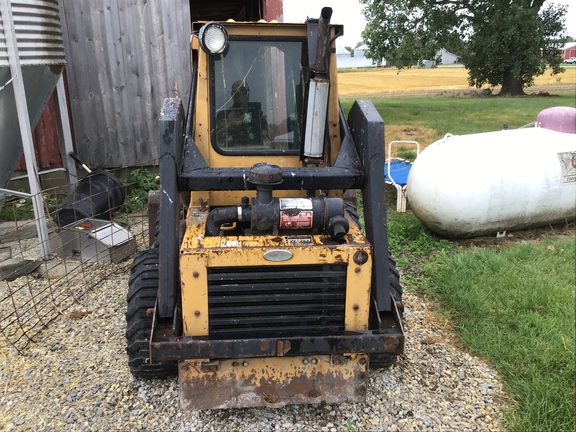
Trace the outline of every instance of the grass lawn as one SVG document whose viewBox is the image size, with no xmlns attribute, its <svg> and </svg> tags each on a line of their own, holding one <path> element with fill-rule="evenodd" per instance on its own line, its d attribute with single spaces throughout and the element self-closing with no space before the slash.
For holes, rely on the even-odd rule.
<svg viewBox="0 0 576 432">
<path fill-rule="evenodd" d="M 535 91 L 538 93 L 523 97 L 506 98 L 482 96 L 482 92 L 468 86 L 466 69 L 462 67 L 441 67 L 430 69 L 407 69 L 399 72 L 394 68 L 373 68 L 339 72 L 339 94 L 346 112 L 355 99 L 371 99 L 385 121 L 386 143 L 395 140 L 414 140 L 419 142 L 423 148 L 449 133 L 456 134 L 475 133 L 499 130 L 506 124 L 511 128 L 521 127 L 536 120 L 537 114 L 543 109 L 555 106 L 565 106 L 576 107 L 576 65 L 566 65 L 564 73 L 552 77 L 548 72 L 534 80 L 536 87 L 526 88 L 527 92 Z"/>
<path fill-rule="evenodd" d="M 464 344 L 479 357 L 487 359 L 501 374 L 512 401 L 505 414 L 505 427 L 512 431 L 576 431 L 575 295 L 576 283 L 576 232 L 573 225 L 564 231 L 565 236 L 555 236 L 552 231 L 537 239 L 499 243 L 493 240 L 484 246 L 469 246 L 465 243 L 443 240 L 427 232 L 411 212 L 400 214 L 391 209 L 388 222 L 390 249 L 396 257 L 406 290 L 417 290 L 422 296 L 435 298 L 439 313 L 449 316 L 454 328 Z M 399 97 L 373 99 L 374 104 L 384 119 L 387 143 L 393 139 L 414 139 L 427 145 L 447 133 L 462 134 L 498 130 L 505 123 L 514 128 L 534 121 L 539 111 L 552 106 L 576 106 L 575 92 L 556 96 L 532 96 L 515 98 Z M 344 99 L 344 110 L 350 109 L 353 99 Z M 396 193 L 389 193 L 389 200 L 393 200 Z"/>
<path fill-rule="evenodd" d="M 546 241 L 519 244 L 504 250 L 481 248 L 455 254 L 438 256 L 424 267 L 432 282 L 428 288 L 449 309 L 453 324 L 465 344 L 479 356 L 488 359 L 503 375 L 506 387 L 514 399 L 514 405 L 505 417 L 506 426 L 512 431 L 576 431 L 575 392 L 576 380 L 574 314 L 575 263 L 575 238 L 555 238 Z"/>
<path fill-rule="evenodd" d="M 458 134 L 476 133 L 500 130 L 506 123 L 511 129 L 520 127 L 535 121 L 538 113 L 543 109 L 556 106 L 567 106 L 576 107 L 576 101 L 575 92 L 556 96 L 539 97 L 531 96 L 512 98 L 488 97 L 483 98 L 431 97 L 396 97 L 371 99 L 384 120 L 386 144 L 393 140 L 414 140 L 419 142 L 423 148 L 442 137 L 447 133 Z M 342 104 L 346 113 L 354 101 L 353 99 L 342 99 Z"/>
<path fill-rule="evenodd" d="M 436 299 L 436 312 L 447 318 L 463 343 L 478 356 L 488 360 L 500 373 L 512 401 L 505 410 L 504 425 L 509 431 L 576 431 L 575 295 L 576 279 L 576 244 L 573 228 L 570 235 L 558 236 L 550 235 L 538 240 L 515 241 L 503 243 L 493 240 L 483 247 L 471 247 L 439 238 L 426 231 L 410 211 L 401 214 L 390 210 L 388 224 L 390 249 L 397 259 L 405 289 L 418 292 L 422 297 Z"/>
</svg>

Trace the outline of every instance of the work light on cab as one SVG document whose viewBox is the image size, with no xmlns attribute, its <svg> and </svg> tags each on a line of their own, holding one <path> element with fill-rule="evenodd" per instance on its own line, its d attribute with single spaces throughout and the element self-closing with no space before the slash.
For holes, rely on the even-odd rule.
<svg viewBox="0 0 576 432">
<path fill-rule="evenodd" d="M 227 49 L 229 45 L 229 38 L 227 30 L 220 24 L 215 22 L 210 22 L 202 27 L 199 32 L 199 39 L 202 49 L 209 54 L 215 55 L 224 53 Z"/>
</svg>

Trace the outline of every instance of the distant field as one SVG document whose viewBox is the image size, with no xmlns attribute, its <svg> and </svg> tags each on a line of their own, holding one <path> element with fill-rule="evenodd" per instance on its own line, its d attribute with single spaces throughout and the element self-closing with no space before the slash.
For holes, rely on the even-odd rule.
<svg viewBox="0 0 576 432">
<path fill-rule="evenodd" d="M 374 68 L 352 71 L 340 71 L 339 76 L 339 92 L 344 109 L 348 110 L 356 99 L 371 99 L 385 122 L 386 143 L 395 140 L 414 140 L 419 142 L 422 148 L 439 139 L 447 133 L 458 134 L 478 133 L 499 130 L 506 124 L 511 128 L 517 128 L 535 121 L 538 113 L 543 109 L 555 106 L 567 106 L 576 107 L 576 67 L 570 65 L 563 74 L 553 77 L 549 73 L 537 78 L 535 86 L 528 88 L 525 92 L 535 94 L 529 97 L 514 97 L 510 98 L 488 97 L 485 91 L 467 86 L 467 71 L 461 67 L 443 67 L 432 69 L 413 69 L 398 71 L 394 68 Z"/>
<path fill-rule="evenodd" d="M 464 92 L 478 92 L 479 90 L 468 85 L 466 68 L 454 66 L 456 67 L 442 67 L 430 69 L 406 69 L 399 71 L 395 68 L 373 68 L 353 70 L 344 70 L 339 73 L 339 94 L 343 97 L 385 97 L 395 93 L 407 93 L 407 95 L 439 95 L 443 93 Z M 576 67 L 567 65 L 565 73 L 552 77 L 549 72 L 535 79 L 535 87 L 526 89 L 527 93 L 550 92 L 568 92 L 576 90 Z"/>
</svg>

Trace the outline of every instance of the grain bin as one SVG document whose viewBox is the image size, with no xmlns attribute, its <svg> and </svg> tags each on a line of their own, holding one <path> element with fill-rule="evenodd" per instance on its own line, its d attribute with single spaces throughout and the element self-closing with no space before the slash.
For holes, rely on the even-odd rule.
<svg viewBox="0 0 576 432">
<path fill-rule="evenodd" d="M 29 118 L 32 130 L 36 125 L 56 85 L 65 64 L 65 56 L 59 14 L 58 0 L 32 0 L 20 1 L 0 0 L 0 28 L 0 126 L 0 177 L 0 188 L 5 188 L 23 152 L 21 136 L 15 102 L 14 88 L 11 84 L 12 76 L 9 59 L 9 51 L 11 44 L 12 25 L 16 36 L 16 44 L 26 96 Z M 6 11 L 6 6 L 8 10 L 3 17 L 1 11 Z M 8 21 L 11 13 L 13 21 Z"/>
</svg>

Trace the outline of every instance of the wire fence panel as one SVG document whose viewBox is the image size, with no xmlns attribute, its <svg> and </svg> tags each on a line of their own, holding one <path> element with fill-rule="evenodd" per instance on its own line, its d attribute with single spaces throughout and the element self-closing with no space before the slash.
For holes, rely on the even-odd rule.
<svg viewBox="0 0 576 432">
<path fill-rule="evenodd" d="M 33 212 L 31 198 L 8 196 L 0 200 L 0 334 L 6 342 L 21 353 L 25 353 L 28 346 L 37 339 L 55 318 L 79 308 L 84 295 L 112 276 L 128 273 L 133 256 L 137 251 L 149 247 L 149 238 L 147 202 L 148 191 L 157 187 L 155 169 L 143 166 L 138 168 L 94 172 L 78 181 L 70 194 L 61 193 L 66 188 L 56 187 L 42 191 L 48 219 L 49 243 L 50 256 L 43 260 Z M 125 293 L 126 288 L 118 290 Z"/>
</svg>

